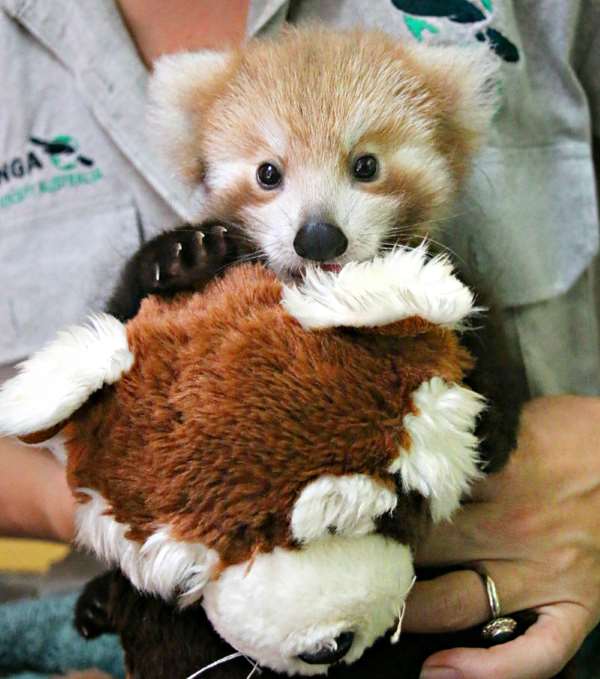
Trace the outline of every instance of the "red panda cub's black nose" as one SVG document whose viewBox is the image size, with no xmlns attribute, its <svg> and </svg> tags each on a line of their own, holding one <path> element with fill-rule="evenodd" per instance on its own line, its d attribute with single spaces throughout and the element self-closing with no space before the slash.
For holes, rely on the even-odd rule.
<svg viewBox="0 0 600 679">
<path fill-rule="evenodd" d="M 305 259 L 321 262 L 326 262 L 334 259 L 344 253 L 348 246 L 348 241 L 342 230 L 338 227 L 332 224 L 316 221 L 309 221 L 300 228 L 294 240 L 294 248 L 297 254 Z"/>
</svg>

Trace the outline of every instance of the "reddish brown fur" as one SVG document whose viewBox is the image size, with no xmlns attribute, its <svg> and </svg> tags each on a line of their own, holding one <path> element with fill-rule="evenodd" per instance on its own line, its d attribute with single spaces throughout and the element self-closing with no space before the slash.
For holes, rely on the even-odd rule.
<svg viewBox="0 0 600 679">
<path fill-rule="evenodd" d="M 452 333 L 412 317 L 379 334 L 351 329 L 306 331 L 280 307 L 281 285 L 264 267 L 248 265 L 236 268 L 205 292 L 170 302 L 153 298 L 146 300 L 138 316 L 128 324 L 129 343 L 136 359 L 133 367 L 117 384 L 98 393 L 76 414 L 66 430 L 69 442 L 69 480 L 72 487 L 96 488 L 108 502 L 117 520 L 135 527 L 128 536 L 141 542 L 162 525 L 170 525 L 176 539 L 201 542 L 219 552 L 225 565 L 249 559 L 257 548 L 266 552 L 276 545 L 293 546 L 288 523 L 292 508 L 304 486 L 323 474 L 365 473 L 393 488 L 394 478 L 385 471 L 401 445 L 409 445 L 401 420 L 413 407 L 409 394 L 434 374 L 450 381 L 460 380 L 470 361 Z"/>
<path fill-rule="evenodd" d="M 248 207 L 259 206 L 269 202 L 276 198 L 276 193 L 267 191 L 259 192 L 255 190 L 255 182 L 246 181 L 242 181 L 237 184 L 227 194 L 222 194 L 214 199 L 212 203 L 213 211 L 217 219 L 220 218 L 227 222 L 243 220 L 244 212 Z"/>
<path fill-rule="evenodd" d="M 277 161 L 286 177 L 323 165 L 323 159 L 339 168 L 339 183 L 350 181 L 352 160 L 363 152 L 376 152 L 383 160 L 384 166 L 396 169 L 381 181 L 359 187 L 389 197 L 399 196 L 412 205 L 397 217 L 404 223 L 430 221 L 442 215 L 464 177 L 474 152 L 481 145 L 486 125 L 481 122 L 479 112 L 488 108 L 488 103 L 477 91 L 469 74 L 476 62 L 456 63 L 418 45 L 404 44 L 382 32 L 358 30 L 338 33 L 318 26 L 286 30 L 275 40 L 255 40 L 231 53 L 227 66 L 208 80 L 200 73 L 181 96 L 182 108 L 190 115 L 192 132 L 171 150 L 185 177 L 196 182 L 199 159 L 209 168 L 207 186 L 210 196 L 210 212 L 239 214 L 244 208 L 265 197 L 265 192 L 252 180 L 235 191 L 235 181 L 215 189 L 210 182 L 210 169 L 225 160 L 237 159 L 252 162 Z M 448 164 L 448 176 L 433 183 L 426 173 L 417 174 L 392 159 L 397 149 L 415 144 L 435 155 L 440 154 Z M 272 134 L 285 137 L 284 150 L 272 145 Z"/>
<path fill-rule="evenodd" d="M 453 78 L 449 78 L 447 69 L 441 64 L 424 70 L 422 61 L 408 51 L 403 51 L 403 62 L 407 75 L 411 75 L 423 83 L 428 93 L 428 99 L 431 106 L 429 110 L 433 123 L 432 127 L 434 144 L 447 160 L 455 180 L 455 190 L 460 184 L 470 166 L 472 157 L 481 144 L 482 138 L 481 130 L 465 125 L 454 113 L 461 105 L 464 94 L 461 90 L 461 83 Z"/>
<path fill-rule="evenodd" d="M 50 428 L 19 437 L 20 440 L 29 445 L 36 445 L 47 441 L 58 433 L 59 433 L 62 428 L 62 422 Z"/>
</svg>

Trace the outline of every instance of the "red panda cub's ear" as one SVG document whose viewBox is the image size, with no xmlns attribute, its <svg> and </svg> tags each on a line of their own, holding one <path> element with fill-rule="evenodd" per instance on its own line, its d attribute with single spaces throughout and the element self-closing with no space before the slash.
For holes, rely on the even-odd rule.
<svg viewBox="0 0 600 679">
<path fill-rule="evenodd" d="M 184 52 L 161 57 L 154 63 L 148 91 L 150 103 L 148 121 L 150 135 L 165 163 L 178 178 L 191 185 L 199 184 L 203 178 L 203 148 L 204 121 L 209 110 L 224 89 L 234 68 L 236 60 L 234 52 L 206 50 L 198 52 Z"/>
<path fill-rule="evenodd" d="M 19 374 L 5 383 L 0 390 L 0 436 L 17 436 L 25 443 L 38 444 L 54 437 L 67 421 L 87 400 L 92 394 L 106 384 L 112 384 L 131 368 L 134 359 L 129 347 L 125 325 L 108 314 L 98 314 L 90 319 L 89 324 L 75 327 L 59 332 L 56 338 L 19 366 Z"/>
<path fill-rule="evenodd" d="M 499 69 L 499 60 L 486 45 L 466 46 L 429 46 L 416 43 L 402 47 L 401 61 L 417 74 L 432 97 L 432 114 L 436 119 L 438 141 L 447 153 L 457 153 L 464 157 L 465 164 L 469 161 L 471 155 L 479 149 L 485 141 L 493 116 L 499 105 L 498 83 L 500 78 Z"/>
</svg>

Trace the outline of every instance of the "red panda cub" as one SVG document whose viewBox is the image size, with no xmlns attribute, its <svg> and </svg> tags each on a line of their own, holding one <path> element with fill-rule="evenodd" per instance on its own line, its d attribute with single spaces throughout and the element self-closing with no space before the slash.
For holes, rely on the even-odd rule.
<svg viewBox="0 0 600 679">
<path fill-rule="evenodd" d="M 137 313 L 141 299 L 151 293 L 166 295 L 200 288 L 234 262 L 260 259 L 284 281 L 301 279 L 308 266 L 336 271 L 350 262 L 369 260 L 398 245 L 411 245 L 434 233 L 451 206 L 485 138 L 496 103 L 496 58 L 485 45 L 436 47 L 400 42 L 380 31 L 355 30 L 342 32 L 315 25 L 298 28 L 288 28 L 275 39 L 257 39 L 235 50 L 172 54 L 157 60 L 150 82 L 150 134 L 171 171 L 190 187 L 191 196 L 199 206 L 195 223 L 163 234 L 146 243 L 127 265 L 107 310 L 124 321 Z M 481 420 L 479 434 L 488 446 L 507 452 L 513 445 L 523 380 L 520 371 L 508 366 L 499 320 L 488 316 L 477 334 L 465 333 L 464 341 L 478 360 L 469 384 L 493 403 Z M 467 280 L 471 287 L 480 288 L 477 281 Z"/>
<path fill-rule="evenodd" d="M 351 262 L 371 260 L 399 245 L 411 245 L 429 236 L 450 208 L 484 139 L 495 106 L 494 59 L 486 47 L 433 47 L 401 43 L 379 31 L 336 32 L 317 26 L 287 30 L 275 40 L 256 40 L 237 50 L 174 54 L 158 60 L 150 84 L 152 134 L 172 172 L 189 185 L 200 206 L 195 223 L 161 235 L 146 244 L 127 265 L 107 310 L 124 321 L 137 313 L 141 299 L 151 293 L 166 295 L 200 288 L 237 261 L 259 259 L 288 284 L 303 277 L 308 268 L 338 271 Z M 488 471 L 500 465 L 514 443 L 521 393 L 516 389 L 516 374 L 505 361 L 499 329 L 483 322 L 478 333 L 464 333 L 463 341 L 477 357 L 477 367 L 465 382 L 488 398 L 489 405 L 476 429 Z M 126 590 L 126 602 L 152 608 L 159 621 L 167 612 L 173 648 L 183 648 L 181 641 L 191 628 L 184 617 L 174 617 L 165 603 L 142 598 L 118 573 L 93 586 L 78 605 L 79 628 L 90 632 L 90 598 L 95 601 L 114 579 Z M 119 629 L 126 617 L 106 614 L 106 629 Z M 370 676 L 378 676 L 372 655 L 364 659 Z M 345 676 L 341 666 L 331 676 Z M 377 650 L 383 666 L 390 662 Z M 229 665 L 223 676 L 234 677 Z"/>
<path fill-rule="evenodd" d="M 370 259 L 395 243 L 426 235 L 448 209 L 485 135 L 493 109 L 494 58 L 485 48 L 435 47 L 401 43 L 381 32 L 357 30 L 343 33 L 313 26 L 301 29 L 289 29 L 276 40 L 256 40 L 235 51 L 174 54 L 157 60 L 150 87 L 152 132 L 173 172 L 200 191 L 203 205 L 197 220 L 212 218 L 234 225 L 247 249 L 261 256 L 280 277 L 299 276 L 307 265 L 338 268 L 348 262 Z"/>
</svg>

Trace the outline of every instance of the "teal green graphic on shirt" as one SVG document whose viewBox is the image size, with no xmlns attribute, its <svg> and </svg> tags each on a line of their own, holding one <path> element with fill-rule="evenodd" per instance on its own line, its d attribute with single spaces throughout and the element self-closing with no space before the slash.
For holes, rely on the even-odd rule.
<svg viewBox="0 0 600 679">
<path fill-rule="evenodd" d="M 65 171 L 70 171 L 76 168 L 77 163 L 73 160 L 69 160 L 58 153 L 50 153 L 50 158 L 53 165 L 58 169 Z M 62 135 L 55 137 L 51 140 L 51 145 L 60 146 L 66 145 L 72 148 L 74 153 L 79 149 L 79 145 L 77 141 L 71 137 L 66 135 Z"/>
<path fill-rule="evenodd" d="M 55 193 L 64 189 L 72 189 L 96 183 L 104 177 L 99 168 L 96 168 L 88 172 L 62 172 L 53 176 L 49 179 L 27 184 L 0 196 L 0 209 L 5 209 L 26 201 L 36 196 L 51 193 Z"/>
<path fill-rule="evenodd" d="M 405 24 L 411 33 L 419 42 L 423 41 L 423 32 L 426 31 L 435 34 L 439 32 L 438 28 L 425 20 L 416 18 L 405 13 L 404 18 Z"/>
<path fill-rule="evenodd" d="M 510 40 L 498 30 L 487 25 L 493 17 L 493 0 L 480 0 L 480 6 L 468 0 L 391 0 L 393 6 L 402 12 L 406 26 L 416 40 L 423 41 L 425 31 L 434 34 L 440 32 L 439 28 L 431 23 L 430 19 L 445 19 L 456 24 L 469 25 L 474 25 L 476 30 L 475 37 L 478 41 L 487 43 L 491 49 L 501 58 L 508 63 L 514 63 L 520 60 L 519 50 Z"/>
<path fill-rule="evenodd" d="M 76 139 L 68 135 L 58 135 L 48 142 L 37 137 L 31 136 L 29 141 L 34 144 L 42 147 L 45 152 L 50 158 L 53 165 L 59 169 L 66 171 L 74 170 L 78 164 L 88 167 L 94 166 L 94 161 L 88 157 L 78 153 L 79 145 Z"/>
<path fill-rule="evenodd" d="M 31 136 L 29 142 L 43 151 L 27 149 L 19 156 L 0 164 L 0 209 L 6 209 L 44 195 L 61 191 L 65 189 L 78 189 L 95 183 L 103 178 L 103 174 L 92 158 L 81 153 L 79 142 L 73 136 L 62 134 L 47 140 Z M 42 173 L 46 175 L 43 179 L 32 181 L 34 174 Z M 49 163 L 55 171 L 47 177 Z M 5 185 L 9 191 L 2 192 Z"/>
</svg>

